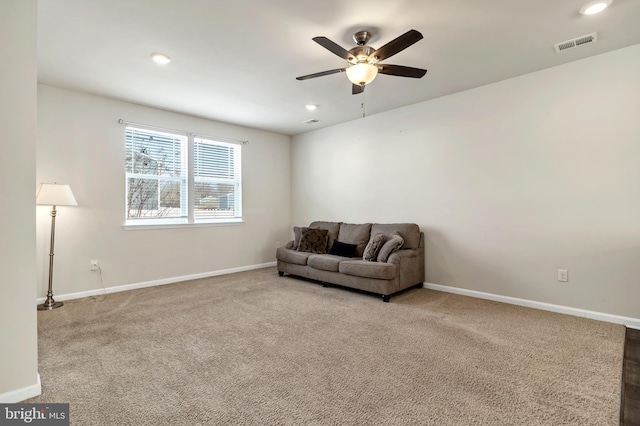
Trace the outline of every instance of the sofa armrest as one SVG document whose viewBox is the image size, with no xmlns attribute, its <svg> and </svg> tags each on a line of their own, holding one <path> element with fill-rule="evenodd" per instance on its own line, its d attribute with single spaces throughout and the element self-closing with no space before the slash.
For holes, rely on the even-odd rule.
<svg viewBox="0 0 640 426">
<path fill-rule="evenodd" d="M 416 249 L 402 249 L 395 252 L 390 255 L 387 262 L 395 264 L 398 272 L 398 277 L 401 288 L 405 288 L 409 286 L 418 284 L 424 282 L 425 278 L 425 268 L 424 247 L 419 247 Z"/>
<path fill-rule="evenodd" d="M 401 249 L 392 253 L 388 258 L 387 263 L 394 263 L 398 264 L 403 259 L 410 259 L 415 258 L 419 256 L 419 249 Z"/>
</svg>

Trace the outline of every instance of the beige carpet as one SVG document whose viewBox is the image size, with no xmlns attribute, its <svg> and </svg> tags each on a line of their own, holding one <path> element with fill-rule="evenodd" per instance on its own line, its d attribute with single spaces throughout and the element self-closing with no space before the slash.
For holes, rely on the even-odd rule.
<svg viewBox="0 0 640 426">
<path fill-rule="evenodd" d="M 278 277 L 274 267 L 260 270 L 114 294 L 66 302 L 62 309 L 39 313 L 39 365 L 43 394 L 27 402 L 69 402 L 74 425 L 536 425 L 618 425 L 624 330 L 622 326 L 422 289 L 412 289 L 384 303 L 377 297 L 288 277 Z"/>
</svg>

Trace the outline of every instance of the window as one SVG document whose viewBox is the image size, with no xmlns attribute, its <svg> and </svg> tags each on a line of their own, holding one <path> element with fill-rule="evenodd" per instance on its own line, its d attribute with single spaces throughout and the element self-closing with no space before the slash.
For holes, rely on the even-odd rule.
<svg viewBox="0 0 640 426">
<path fill-rule="evenodd" d="M 126 166 L 126 225 L 154 225 L 229 222 L 238 222 L 242 220 L 241 203 L 241 144 L 219 140 L 212 138 L 127 125 L 125 132 Z"/>
</svg>

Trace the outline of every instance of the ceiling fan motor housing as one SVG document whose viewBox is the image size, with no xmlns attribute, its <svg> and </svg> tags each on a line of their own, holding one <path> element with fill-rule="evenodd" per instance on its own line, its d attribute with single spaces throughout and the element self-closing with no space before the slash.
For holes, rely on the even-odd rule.
<svg viewBox="0 0 640 426">
<path fill-rule="evenodd" d="M 376 50 L 370 46 L 364 45 L 360 45 L 348 50 L 353 56 L 354 58 L 347 61 L 351 64 L 372 62 L 369 57 Z"/>
</svg>

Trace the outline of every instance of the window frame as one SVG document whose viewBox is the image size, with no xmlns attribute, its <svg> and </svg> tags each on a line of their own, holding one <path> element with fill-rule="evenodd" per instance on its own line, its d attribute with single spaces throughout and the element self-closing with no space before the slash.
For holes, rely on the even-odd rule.
<svg viewBox="0 0 640 426">
<path fill-rule="evenodd" d="M 158 132 L 174 136 L 178 138 L 186 138 L 185 146 L 181 146 L 181 152 L 186 153 L 186 159 L 182 159 L 181 166 L 185 169 L 186 179 L 181 180 L 181 177 L 165 177 L 129 172 L 127 168 L 126 156 L 125 154 L 124 173 L 125 181 L 124 190 L 124 220 L 123 229 L 128 230 L 191 227 L 240 225 L 244 222 L 242 214 L 242 146 L 248 142 L 175 130 L 140 124 L 120 121 L 124 126 L 123 138 L 126 152 L 127 148 L 127 129 L 134 129 L 142 131 Z M 233 161 L 229 163 L 234 170 L 234 179 L 219 178 L 209 180 L 228 184 L 232 182 L 235 188 L 233 193 L 234 203 L 233 216 L 210 217 L 196 217 L 196 206 L 195 149 L 196 139 L 209 143 L 234 149 Z M 165 218 L 159 217 L 148 217 L 132 218 L 128 217 L 129 178 L 154 179 L 160 181 L 181 181 L 181 212 L 186 207 L 186 216 Z M 182 188 L 186 189 L 186 193 L 182 195 Z"/>
</svg>

